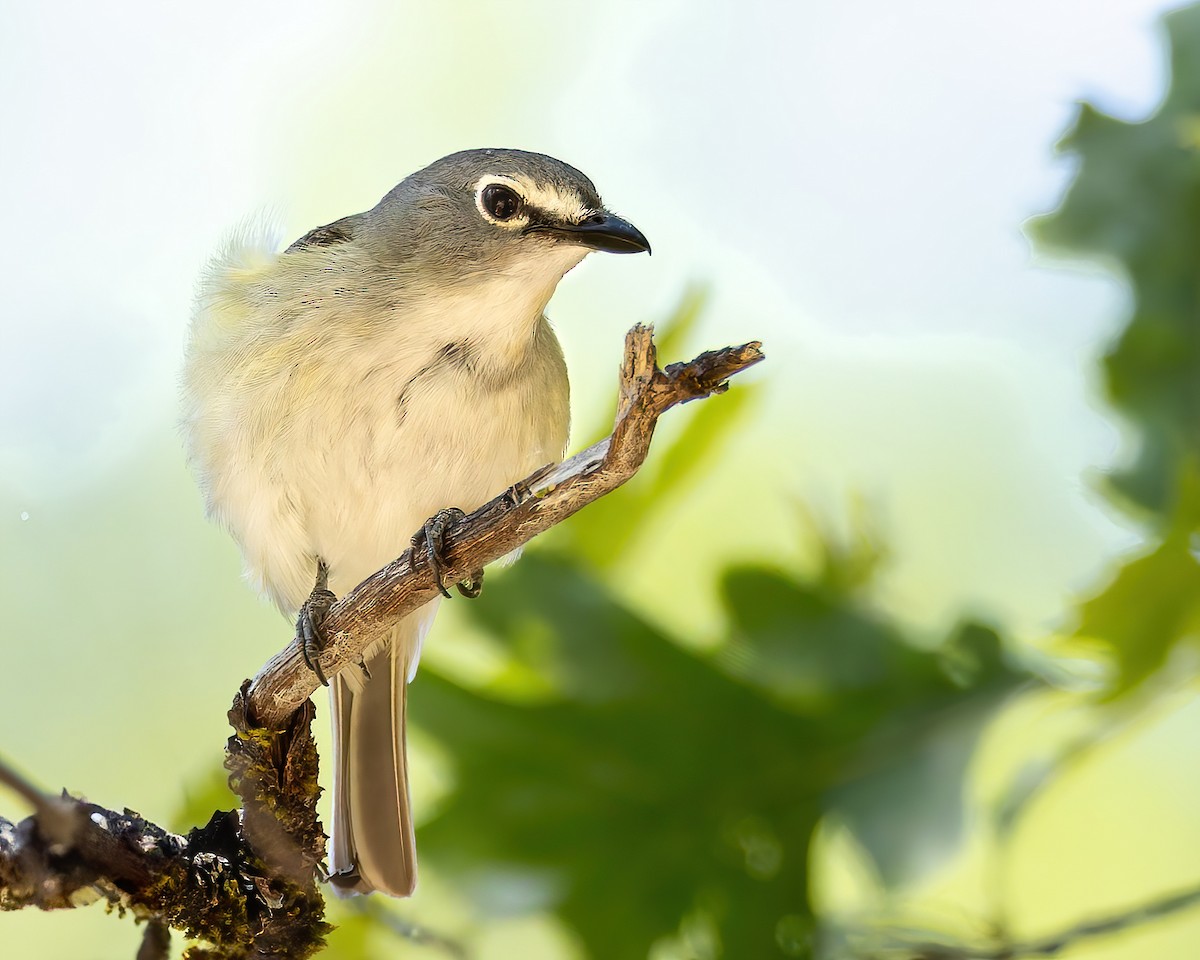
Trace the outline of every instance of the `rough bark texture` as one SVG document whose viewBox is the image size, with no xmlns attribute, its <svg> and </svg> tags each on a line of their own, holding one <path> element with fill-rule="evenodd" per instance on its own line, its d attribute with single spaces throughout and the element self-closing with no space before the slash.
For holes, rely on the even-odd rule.
<svg viewBox="0 0 1200 960">
<path fill-rule="evenodd" d="M 312 705 L 308 702 L 277 730 L 258 729 L 246 722 L 244 689 L 239 692 L 228 715 L 235 732 L 228 742 L 226 760 L 232 786 L 243 802 L 242 810 L 217 811 L 206 825 L 182 837 L 163 830 L 128 809 L 120 814 L 76 798 L 38 798 L 37 813 L 16 825 L 0 818 L 0 908 L 69 908 L 94 901 L 99 896 L 151 923 L 138 954 L 150 957 L 165 955 L 166 927 L 204 943 L 187 951 L 188 960 L 236 960 L 273 957 L 307 958 L 319 950 L 330 927 L 323 920 L 324 902 L 317 888 L 315 867 L 324 853 L 324 836 L 316 816 L 317 758 L 311 735 Z M 46 819 L 54 821 L 52 831 L 42 827 Z"/>
<path fill-rule="evenodd" d="M 0 763 L 0 780 L 29 802 L 36 812 L 18 824 L 0 818 L 0 909 L 75 907 L 102 897 L 149 924 L 137 956 L 155 960 L 167 956 L 170 928 L 200 942 L 185 954 L 191 960 L 237 960 L 274 957 L 306 958 L 320 950 L 329 929 L 316 879 L 326 840 L 316 813 L 318 760 L 310 731 L 314 710 L 308 698 L 318 685 L 295 640 L 240 689 L 228 714 L 234 733 L 226 746 L 226 766 L 242 809 L 214 813 L 208 824 L 182 837 L 164 830 L 127 809 L 120 814 L 70 796 L 54 797 L 42 793 Z M 763 359 L 758 342 L 708 352 L 689 362 L 658 369 L 651 328 L 637 325 L 627 335 L 616 424 L 612 436 L 558 465 L 548 465 L 449 528 L 444 543 L 446 583 L 463 580 L 627 481 L 644 462 L 658 417 L 671 406 L 725 391 L 727 378 Z M 408 551 L 333 606 L 323 626 L 330 640 L 318 659 L 327 677 L 357 660 L 361 651 L 388 631 L 392 623 L 437 595 L 435 576 Z"/>
</svg>

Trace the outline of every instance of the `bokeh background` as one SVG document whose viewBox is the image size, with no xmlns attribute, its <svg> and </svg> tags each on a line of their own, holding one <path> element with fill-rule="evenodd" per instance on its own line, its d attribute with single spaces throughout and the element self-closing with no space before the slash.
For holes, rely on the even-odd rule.
<svg viewBox="0 0 1200 960">
<path fill-rule="evenodd" d="M 723 397 L 669 413 L 643 478 L 542 539 L 475 604 L 446 604 L 411 695 L 423 883 L 411 902 L 337 906 L 329 957 L 736 960 L 776 957 L 958 956 L 1033 941 L 1200 884 L 1200 726 L 1194 640 L 1200 596 L 1194 539 L 1199 516 L 1200 10 L 1173 14 L 1157 0 L 860 3 L 226 3 L 5 4 L 0 43 L 0 258 L 6 283 L 0 313 L 0 653 L 0 751 L 36 780 L 185 829 L 229 801 L 220 776 L 225 710 L 238 684 L 289 638 L 289 626 L 242 584 L 234 545 L 204 520 L 175 432 L 175 382 L 195 278 L 227 232 L 249 219 L 277 223 L 281 239 L 369 206 L 406 173 L 454 149 L 490 145 L 542 150 L 580 167 L 654 242 L 654 258 L 593 258 L 565 280 L 551 307 L 572 374 L 576 447 L 607 431 L 624 329 L 657 320 L 666 359 L 760 338 L 770 358 Z M 96 907 L 53 915 L 0 915 L 0 955 L 51 959 L 132 957 L 141 931 Z M 1194 958 L 1200 950 L 1200 910 L 1184 910 L 1070 947 L 1078 958 Z"/>
</svg>

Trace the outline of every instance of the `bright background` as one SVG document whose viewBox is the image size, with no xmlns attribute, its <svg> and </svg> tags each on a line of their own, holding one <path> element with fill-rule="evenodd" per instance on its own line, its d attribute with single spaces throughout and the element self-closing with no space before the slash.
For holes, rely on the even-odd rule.
<svg viewBox="0 0 1200 960">
<path fill-rule="evenodd" d="M 289 627 L 239 583 L 236 549 L 204 521 L 175 436 L 176 378 L 195 276 L 226 233 L 248 217 L 279 221 L 285 237 L 370 206 L 406 173 L 454 149 L 509 145 L 553 154 L 579 167 L 654 243 L 653 258 L 593 258 L 567 278 L 550 308 L 571 367 L 577 422 L 590 427 L 608 410 L 624 329 L 667 314 L 690 284 L 705 284 L 711 300 L 686 350 L 761 338 L 770 361 L 751 376 L 764 386 L 743 432 L 667 512 L 674 524 L 713 524 L 687 568 L 672 563 L 678 544 L 642 540 L 635 578 L 613 587 L 633 605 L 703 645 L 718 637 L 716 602 L 703 579 L 731 560 L 750 556 L 803 565 L 813 556 L 806 511 L 836 530 L 860 500 L 891 554 L 875 589 L 880 610 L 930 638 L 969 612 L 1035 645 L 1069 621 L 1071 607 L 1139 536 L 1094 490 L 1093 477 L 1127 452 L 1120 428 L 1095 388 L 1096 361 L 1129 306 L 1121 282 L 1090 267 L 1046 262 L 1033 254 L 1021 222 L 1056 205 L 1073 168 L 1051 151 L 1083 96 L 1126 118 L 1150 112 L 1166 82 L 1157 1 L 811 3 L 401 4 L 382 3 L 7 4 L 0 39 L 0 257 L 7 281 L 0 321 L 0 608 L 4 609 L 0 750 L 40 783 L 168 821 L 189 785 L 218 763 L 231 692 L 289 637 Z M 1011 887 L 1022 928 L 1035 934 L 1196 880 L 1199 710 L 1183 695 L 1068 778 L 1021 832 Z M 139 933 L 97 908 L 54 916 L 0 916 L 5 957 L 130 957 Z M 574 957 L 568 936 L 550 920 L 524 917 L 468 924 L 479 957 Z M 1185 916 L 1079 951 L 1088 957 L 1195 957 L 1200 921 Z M 975 778 L 980 791 L 1040 736 L 1019 710 L 989 732 Z M 968 855 L 924 886 L 927 902 L 961 920 L 978 905 Z M 436 874 L 407 915 L 456 930 L 468 910 Z M 829 868 L 829 902 L 855 902 L 866 882 L 846 864 Z M 453 614 L 431 641 L 453 660 Z"/>
</svg>

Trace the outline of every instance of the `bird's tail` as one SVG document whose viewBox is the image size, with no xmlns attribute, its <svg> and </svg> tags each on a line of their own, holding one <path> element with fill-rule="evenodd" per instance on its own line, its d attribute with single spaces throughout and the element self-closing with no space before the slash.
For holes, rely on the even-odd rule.
<svg viewBox="0 0 1200 960">
<path fill-rule="evenodd" d="M 417 876 L 415 842 L 407 773 L 405 724 L 407 686 L 427 620 L 419 615 L 406 618 L 396 628 L 386 646 L 365 659 L 369 679 L 357 667 L 349 667 L 331 681 L 334 748 L 333 759 L 332 827 L 330 851 L 331 886 L 340 895 L 364 894 L 376 890 L 401 898 L 413 893 Z"/>
</svg>

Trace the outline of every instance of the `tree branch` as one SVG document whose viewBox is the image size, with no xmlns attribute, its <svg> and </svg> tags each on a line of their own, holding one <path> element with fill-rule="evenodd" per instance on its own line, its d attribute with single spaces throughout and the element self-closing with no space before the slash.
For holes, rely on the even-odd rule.
<svg viewBox="0 0 1200 960">
<path fill-rule="evenodd" d="M 188 960 L 246 960 L 253 957 L 307 958 L 321 948 L 328 928 L 315 876 L 324 852 L 324 835 L 316 815 L 317 759 L 310 728 L 314 712 L 309 698 L 318 685 L 294 641 L 239 690 L 228 716 L 234 731 L 225 748 L 231 786 L 243 802 L 241 811 L 216 812 L 207 825 L 181 838 L 126 810 L 121 814 L 72 797 L 47 795 L 0 762 L 0 780 L 29 802 L 35 814 L 18 824 L 0 818 L 0 909 L 74 907 L 95 891 L 149 923 L 138 957 L 159 960 L 168 949 L 168 927 L 203 942 L 187 951 Z M 559 465 L 546 466 L 451 527 L 445 536 L 446 579 L 456 582 L 505 555 L 627 481 L 644 462 L 658 417 L 672 406 L 725 391 L 727 378 L 764 359 L 758 342 L 707 352 L 690 362 L 658 369 L 651 328 L 637 325 L 627 335 L 614 434 Z M 333 605 L 324 625 L 330 639 L 319 660 L 327 676 L 358 660 L 361 651 L 388 632 L 396 619 L 411 612 L 438 594 L 430 567 L 416 564 L 411 549 Z"/>
<path fill-rule="evenodd" d="M 704 353 L 689 362 L 658 369 L 651 328 L 637 324 L 626 336 L 617 418 L 612 435 L 558 465 L 544 467 L 447 529 L 445 540 L 446 582 L 456 582 L 511 552 L 629 480 L 644 462 L 659 416 L 672 406 L 725 391 L 727 379 L 764 359 L 758 341 Z M 325 676 L 331 676 L 356 660 L 369 645 L 386 637 L 396 620 L 433 599 L 439 593 L 431 568 L 415 560 L 411 549 L 370 577 L 334 605 L 323 625 L 328 640 L 318 659 Z M 248 715 L 270 729 L 285 721 L 319 687 L 315 676 L 305 663 L 299 645 L 294 642 L 270 660 L 249 685 Z"/>
<path fill-rule="evenodd" d="M 275 766 L 255 761 L 257 751 L 270 751 L 274 741 L 254 736 L 238 749 L 242 737 L 232 738 L 229 765 L 233 779 L 240 775 L 246 812 L 216 812 L 205 827 L 192 829 L 185 838 L 168 832 L 127 809 L 119 813 L 71 796 L 51 797 L 26 784 L 21 794 L 37 793 L 36 814 L 16 824 L 0 817 L 0 910 L 36 907 L 45 910 L 76 907 L 94 901 L 97 894 L 149 924 L 138 958 L 161 958 L 167 949 L 167 926 L 179 929 L 189 938 L 206 942 L 185 954 L 192 960 L 248 960 L 253 957 L 287 957 L 301 960 L 320 949 L 327 931 L 313 867 L 325 844 L 316 817 L 316 762 L 308 732 L 312 705 L 298 713 L 283 736 L 292 747 L 274 789 L 259 771 Z M 251 823 L 267 818 L 275 825 L 270 837 L 287 836 L 288 849 L 316 851 L 304 872 L 294 869 L 295 855 L 265 861 L 256 850 L 277 854 L 279 846 L 261 842 Z M 43 827 L 47 800 L 54 800 L 53 824 L 71 823 L 70 831 L 50 834 Z M 9 784 L 17 775 L 0 763 L 0 779 Z"/>
</svg>

